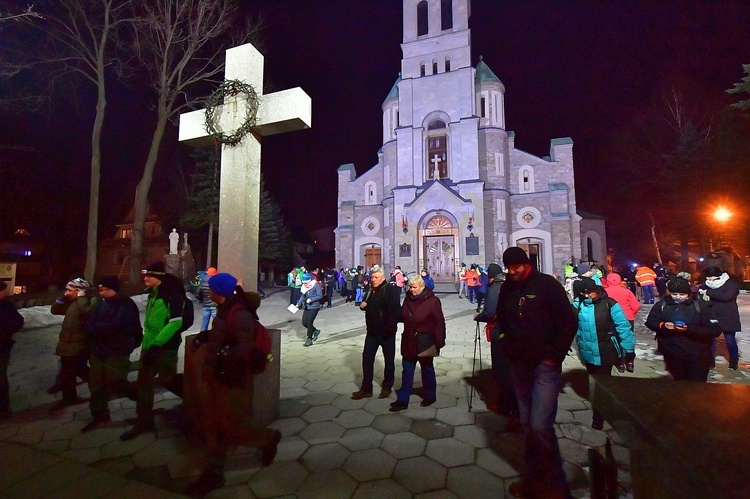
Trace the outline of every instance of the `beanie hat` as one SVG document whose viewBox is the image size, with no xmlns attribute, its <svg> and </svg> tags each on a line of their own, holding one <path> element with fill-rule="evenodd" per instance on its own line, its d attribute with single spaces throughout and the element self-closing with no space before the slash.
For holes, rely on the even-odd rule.
<svg viewBox="0 0 750 499">
<path fill-rule="evenodd" d="M 5 281 L 0 280 L 0 291 L 2 291 L 6 289 L 8 287 Z"/>
<path fill-rule="evenodd" d="M 495 263 L 493 263 L 488 266 L 487 273 L 489 278 L 492 279 L 502 273 L 502 267 Z"/>
<path fill-rule="evenodd" d="M 705 277 L 721 277 L 721 276 L 723 272 L 719 267 L 715 266 L 711 266 L 705 269 L 704 269 L 703 273 Z"/>
<path fill-rule="evenodd" d="M 687 294 L 691 293 L 691 289 L 689 281 L 683 278 L 679 277 L 674 277 L 668 281 L 667 285 L 667 289 L 672 293 L 683 293 Z"/>
<path fill-rule="evenodd" d="M 85 290 L 90 288 L 90 284 L 84 279 L 79 277 L 70 281 L 66 284 L 66 289 L 77 290 L 75 291 L 81 290 Z"/>
<path fill-rule="evenodd" d="M 208 282 L 210 289 L 219 296 L 228 297 L 232 296 L 234 294 L 238 280 L 230 274 L 226 273 L 218 273 L 211 277 Z"/>
<path fill-rule="evenodd" d="M 312 280 L 312 276 L 310 275 L 311 274 L 306 272 L 302 275 L 301 280 L 303 283 L 308 282 Z M 355 271 L 356 273 L 356 270 Z"/>
<path fill-rule="evenodd" d="M 146 269 L 142 271 L 142 274 L 148 276 L 153 276 L 158 278 L 162 277 L 166 275 L 166 270 L 165 266 L 163 262 L 154 262 L 146 267 Z"/>
<path fill-rule="evenodd" d="M 599 290 L 599 287 L 593 279 L 589 277 L 581 277 L 579 281 L 579 289 L 581 293 L 586 293 Z"/>
<path fill-rule="evenodd" d="M 506 267 L 519 264 L 530 264 L 530 260 L 526 252 L 522 248 L 513 246 L 515 247 L 508 247 L 503 254 L 503 262 Z"/>
<path fill-rule="evenodd" d="M 577 265 L 577 273 L 580 275 L 584 274 L 590 271 L 592 269 L 591 268 L 590 264 L 583 262 L 582 262 Z"/>
<path fill-rule="evenodd" d="M 349 272 L 351 276 L 356 276 L 358 272 L 357 272 L 356 268 L 351 268 Z"/>
<path fill-rule="evenodd" d="M 112 290 L 116 292 L 120 290 L 120 285 L 119 281 L 117 277 L 113 275 L 109 275 L 102 278 L 99 282 L 99 286 L 107 288 Z"/>
<path fill-rule="evenodd" d="M 206 274 L 209 276 L 213 276 L 217 274 L 218 273 L 216 268 L 212 267 L 210 267 L 206 270 Z"/>
</svg>

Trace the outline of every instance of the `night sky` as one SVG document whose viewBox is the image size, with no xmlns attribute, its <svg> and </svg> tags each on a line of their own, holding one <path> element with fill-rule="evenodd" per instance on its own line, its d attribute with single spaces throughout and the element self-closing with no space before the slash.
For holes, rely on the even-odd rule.
<svg viewBox="0 0 750 499">
<path fill-rule="evenodd" d="M 541 157 L 549 154 L 549 139 L 568 136 L 573 139 L 578 208 L 614 218 L 628 201 L 601 195 L 616 179 L 609 175 L 617 153 L 616 141 L 667 87 L 683 83 L 700 90 L 707 104 L 719 107 L 737 99 L 724 92 L 743 77 L 741 64 L 750 62 L 750 1 L 573 2 L 473 0 L 471 9 L 472 62 L 475 66 L 481 56 L 506 87 L 506 124 L 516 135 L 516 147 Z M 375 164 L 382 141 L 381 104 L 398 76 L 401 55 L 402 7 L 399 0 L 263 0 L 242 2 L 250 15 L 261 17 L 265 26 L 260 47 L 265 56 L 266 92 L 301 86 L 313 101 L 313 129 L 264 138 L 262 168 L 269 192 L 279 201 L 286 223 L 313 229 L 336 225 L 337 167 L 353 162 L 359 175 Z M 65 216 L 70 228 L 54 237 L 85 236 L 91 118 L 93 109 L 74 110 L 71 102 L 58 102 L 51 114 L 15 116 L 7 113 L 0 117 L 1 144 L 28 147 L 33 151 L 10 151 L 0 161 L 2 183 L 16 195 L 24 193 L 0 224 L 5 233 L 14 225 L 38 223 L 40 217 L 52 220 Z M 112 225 L 124 216 L 132 202 L 134 186 L 140 176 L 154 125 L 148 107 L 150 94 L 130 88 L 116 88 L 110 96 L 105 133 L 100 237 L 110 237 Z M 187 147 L 176 144 L 176 130 L 168 132 L 151 196 L 174 191 L 176 166 L 185 162 Z M 607 228 L 612 241 L 624 240 L 615 222 Z M 87 88 L 82 88 L 74 99 L 85 104 Z M 77 247 L 85 252 L 85 237 Z"/>
</svg>

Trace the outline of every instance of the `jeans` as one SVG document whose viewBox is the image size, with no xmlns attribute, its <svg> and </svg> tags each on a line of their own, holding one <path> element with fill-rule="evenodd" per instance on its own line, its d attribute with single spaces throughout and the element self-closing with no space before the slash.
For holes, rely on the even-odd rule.
<svg viewBox="0 0 750 499">
<path fill-rule="evenodd" d="M 333 285 L 329 285 L 326 290 L 327 296 L 326 294 L 327 300 L 327 306 L 330 307 L 332 306 L 332 296 L 334 291 L 334 287 Z"/>
<path fill-rule="evenodd" d="M 316 308 L 314 309 L 305 309 L 303 313 L 302 320 L 302 325 L 307 328 L 307 337 L 312 340 L 315 330 L 314 321 L 320 309 Z"/>
<path fill-rule="evenodd" d="M 96 355 L 91 355 L 90 360 L 89 387 L 91 392 L 90 405 L 91 415 L 95 418 L 100 418 L 109 417 L 108 403 L 111 396 L 122 396 L 124 393 L 130 366 L 129 356 L 124 355 L 105 358 L 100 357 Z"/>
<path fill-rule="evenodd" d="M 682 380 L 703 382 L 707 382 L 707 379 L 711 363 L 710 359 L 697 357 L 693 359 L 685 359 L 664 353 L 664 359 L 667 369 L 675 380 Z"/>
<path fill-rule="evenodd" d="M 201 331 L 206 331 L 209 329 L 209 325 L 210 321 L 216 317 L 216 307 L 205 306 L 207 307 L 203 307 L 203 315 L 202 320 Z"/>
<path fill-rule="evenodd" d="M 474 300 L 476 286 L 468 286 L 468 298 L 470 302 L 473 302 Z"/>
<path fill-rule="evenodd" d="M 478 286 L 475 291 L 476 306 L 476 310 L 477 312 L 481 311 L 482 303 L 485 297 L 485 293 L 480 292 Z"/>
<path fill-rule="evenodd" d="M 137 393 L 137 400 L 136 411 L 138 424 L 152 424 L 154 420 L 153 406 L 154 402 L 154 392 L 156 384 L 155 378 L 158 374 L 160 384 L 182 398 L 181 376 L 176 374 L 178 358 L 178 349 L 163 350 L 156 358 L 151 359 L 146 353 L 148 351 L 141 351 L 140 366 L 136 383 Z"/>
<path fill-rule="evenodd" d="M 643 287 L 642 285 L 643 297 L 644 303 L 651 304 L 655 303 L 654 302 L 654 286 L 652 285 L 644 285 Z"/>
<path fill-rule="evenodd" d="M 459 298 L 468 296 L 467 295 L 467 284 L 465 280 L 461 280 L 460 283 L 459 292 L 458 294 Z"/>
<path fill-rule="evenodd" d="M 585 365 L 587 373 L 591 374 L 609 376 L 611 376 L 613 366 L 612 364 L 599 366 L 591 364 L 586 363 Z M 592 419 L 592 426 L 594 426 L 603 424 L 604 420 L 603 416 L 594 408 Z"/>
<path fill-rule="evenodd" d="M 362 357 L 363 373 L 362 390 L 368 391 L 372 392 L 374 372 L 374 362 L 378 349 L 382 347 L 385 367 L 383 381 L 380 388 L 384 389 L 391 390 L 394 384 L 395 368 L 395 334 L 385 338 L 383 334 L 366 334 L 365 341 Z"/>
<path fill-rule="evenodd" d="M 550 496 L 569 496 L 569 489 L 563 469 L 558 442 L 553 425 L 556 419 L 558 399 L 562 384 L 561 365 L 551 365 L 541 362 L 535 366 L 519 362 L 512 362 L 512 377 L 518 401 L 520 421 L 524 430 L 526 441 L 525 453 L 526 475 L 524 479 L 533 482 L 550 491 Z"/>
<path fill-rule="evenodd" d="M 363 289 L 358 287 L 356 290 L 356 296 L 354 301 L 357 304 L 361 303 L 363 298 Z"/>
<path fill-rule="evenodd" d="M 729 359 L 730 363 L 734 364 L 738 363 L 739 353 L 738 347 L 736 339 L 736 333 L 724 331 L 723 333 L 729 354 Z M 713 360 L 716 355 L 716 340 L 714 339 L 712 343 L 711 352 Z"/>
<path fill-rule="evenodd" d="M 7 371 L 12 347 L 8 347 L 0 350 L 0 413 L 10 411 L 9 394 L 9 384 L 7 375 Z"/>
<path fill-rule="evenodd" d="M 424 393 L 424 400 L 436 400 L 436 379 L 433 361 L 433 357 L 422 357 L 415 361 L 404 359 L 402 361 L 402 384 L 398 392 L 397 401 L 408 407 L 410 395 L 412 391 L 414 374 L 417 362 L 420 363 L 422 384 Z"/>
<path fill-rule="evenodd" d="M 498 386 L 499 390 L 497 404 L 502 414 L 509 417 L 517 417 L 518 413 L 518 405 L 513 384 L 510 361 L 502 350 L 502 346 L 503 340 L 497 340 L 493 339 L 490 344 L 491 348 L 492 374 L 494 379 Z"/>
</svg>

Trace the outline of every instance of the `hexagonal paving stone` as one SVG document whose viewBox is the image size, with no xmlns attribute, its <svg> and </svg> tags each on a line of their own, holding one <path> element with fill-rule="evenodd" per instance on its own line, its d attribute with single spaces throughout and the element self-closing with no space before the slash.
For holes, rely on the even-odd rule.
<svg viewBox="0 0 750 499">
<path fill-rule="evenodd" d="M 337 393 L 343 395 L 350 394 L 358 390 L 358 386 L 353 382 L 342 382 L 334 385 L 330 388 L 330 392 Z"/>
<path fill-rule="evenodd" d="M 389 414 L 390 404 L 395 401 L 391 398 L 383 399 L 379 399 L 376 395 L 373 399 L 368 399 L 364 407 L 367 410 L 376 415 L 385 414 Z"/>
<path fill-rule="evenodd" d="M 278 446 L 278 452 L 274 462 L 293 461 L 297 460 L 309 447 L 309 444 L 303 439 L 298 436 L 291 436 L 293 437 L 282 438 Z"/>
<path fill-rule="evenodd" d="M 314 445 L 307 449 L 299 461 L 310 471 L 315 472 L 336 469 L 341 467 L 351 455 L 350 451 L 338 443 L 330 443 L 326 444 Z"/>
<path fill-rule="evenodd" d="M 397 460 L 392 456 L 380 449 L 368 449 L 365 450 L 353 452 L 344 465 L 343 469 L 355 478 L 358 482 L 389 478 L 396 464 Z"/>
<path fill-rule="evenodd" d="M 316 380 L 314 381 L 310 381 L 305 384 L 304 388 L 310 392 L 323 392 L 329 390 L 335 383 L 330 380 Z"/>
<path fill-rule="evenodd" d="M 408 432 L 386 435 L 380 447 L 393 456 L 399 459 L 418 456 L 423 454 L 426 447 L 426 440 L 416 434 Z"/>
<path fill-rule="evenodd" d="M 304 386 L 307 382 L 307 380 L 300 378 L 282 378 L 280 384 L 280 388 L 283 389 L 295 388 Z"/>
<path fill-rule="evenodd" d="M 301 499 L 338 498 L 345 499 L 351 497 L 357 486 L 357 482 L 350 476 L 342 470 L 333 470 L 324 472 L 311 474 L 307 478 L 299 487 L 295 492 L 295 496 Z"/>
<path fill-rule="evenodd" d="M 313 423 L 311 424 L 301 432 L 299 436 L 306 440 L 309 444 L 318 444 L 336 442 L 344 433 L 346 431 L 344 427 L 334 422 L 327 421 L 325 422 Z"/>
<path fill-rule="evenodd" d="M 323 370 L 318 370 L 314 371 L 307 372 L 307 373 L 301 377 L 309 381 L 317 381 L 328 380 L 333 375 L 327 371 Z"/>
<path fill-rule="evenodd" d="M 332 403 L 339 395 L 329 392 L 320 392 L 316 393 L 312 393 L 304 397 L 304 401 L 311 406 L 324 405 L 328 405 Z"/>
<path fill-rule="evenodd" d="M 394 470 L 394 477 L 397 482 L 413 493 L 420 493 L 444 488 L 447 471 L 445 467 L 424 456 L 420 456 L 414 458 L 399 460 Z"/>
<path fill-rule="evenodd" d="M 314 406 L 307 410 L 302 416 L 303 419 L 311 423 L 326 421 L 331 421 L 342 411 L 338 408 L 330 405 L 323 405 L 321 406 Z"/>
<path fill-rule="evenodd" d="M 375 419 L 375 415 L 370 412 L 363 409 L 355 409 L 353 410 L 342 411 L 335 419 L 336 422 L 347 428 L 352 428 L 368 426 Z"/>
<path fill-rule="evenodd" d="M 345 434 L 337 441 L 352 451 L 371 449 L 379 447 L 385 435 L 370 427 L 363 427 L 346 430 Z"/>
<path fill-rule="evenodd" d="M 384 498 L 393 499 L 409 499 L 413 496 L 410 492 L 391 479 L 381 480 L 360 483 L 351 499 L 380 499 Z"/>
<path fill-rule="evenodd" d="M 279 403 L 279 417 L 294 417 L 299 416 L 305 412 L 310 406 L 303 399 L 299 398 L 284 399 L 282 398 Z"/>
<path fill-rule="evenodd" d="M 482 498 L 497 498 L 504 485 L 503 480 L 489 473 L 486 470 L 474 465 L 448 469 L 447 488 L 461 497 Z"/>
<path fill-rule="evenodd" d="M 307 470 L 297 461 L 277 463 L 262 469 L 251 479 L 248 485 L 254 494 L 258 497 L 272 497 L 289 494 L 293 494 L 308 476 Z"/>
<path fill-rule="evenodd" d="M 428 441 L 426 449 L 425 455 L 442 464 L 448 467 L 455 467 L 474 463 L 474 459 L 475 449 L 468 445 L 453 438 L 446 438 Z"/>
<path fill-rule="evenodd" d="M 305 420 L 299 417 L 292 418 L 285 418 L 274 421 L 268 427 L 281 431 L 283 437 L 287 437 L 295 435 L 302 431 L 308 424 Z"/>
<path fill-rule="evenodd" d="M 459 398 L 467 397 L 470 393 L 470 387 L 464 384 L 453 384 L 448 386 L 444 386 L 441 392 L 454 397 Z"/>
<path fill-rule="evenodd" d="M 493 430 L 489 430 L 473 425 L 462 425 L 454 428 L 454 433 L 453 437 L 460 441 L 477 448 L 483 448 L 492 446 L 495 442 L 496 432 Z"/>
<path fill-rule="evenodd" d="M 504 479 L 519 476 L 521 472 L 506 460 L 506 458 L 498 453 L 498 449 L 480 449 L 477 451 L 476 464 L 493 474 Z M 523 461 L 523 456 L 516 454 L 514 459 L 519 467 Z"/>
<path fill-rule="evenodd" d="M 426 420 L 422 421 L 415 421 L 410 428 L 410 432 L 414 433 L 427 440 L 447 438 L 452 437 L 453 433 L 453 427 L 441 421 L 433 420 Z"/>
<path fill-rule="evenodd" d="M 370 426 L 385 434 L 399 433 L 408 431 L 412 424 L 412 420 L 400 414 L 388 413 L 389 414 L 376 415 Z"/>
</svg>

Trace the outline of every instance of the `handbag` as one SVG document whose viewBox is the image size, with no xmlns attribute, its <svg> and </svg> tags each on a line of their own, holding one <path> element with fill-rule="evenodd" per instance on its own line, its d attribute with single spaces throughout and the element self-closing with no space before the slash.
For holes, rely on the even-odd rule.
<svg viewBox="0 0 750 499">
<path fill-rule="evenodd" d="M 439 351 L 437 349 L 435 345 L 435 340 L 433 336 L 429 334 L 423 333 L 416 333 L 417 339 L 418 357 L 434 357 L 439 355 Z"/>
</svg>

